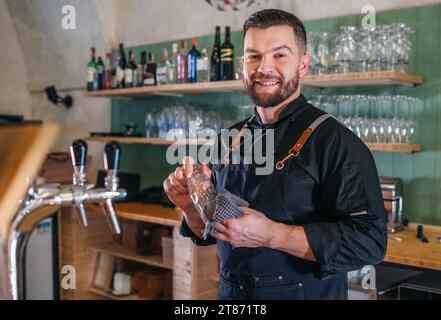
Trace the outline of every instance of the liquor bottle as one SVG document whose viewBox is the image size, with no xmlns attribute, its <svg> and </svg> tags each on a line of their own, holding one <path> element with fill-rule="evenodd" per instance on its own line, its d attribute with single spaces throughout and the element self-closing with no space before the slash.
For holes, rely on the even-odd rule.
<svg viewBox="0 0 441 320">
<path fill-rule="evenodd" d="M 98 67 L 96 62 L 95 53 L 95 48 L 91 47 L 91 58 L 87 65 L 87 90 L 89 91 L 93 91 L 94 89 L 94 84 L 98 70 Z"/>
<path fill-rule="evenodd" d="M 133 72 L 135 68 L 134 59 L 134 53 L 135 52 L 131 51 L 129 53 L 129 62 L 124 71 L 124 86 L 125 88 L 129 88 L 133 87 Z"/>
<path fill-rule="evenodd" d="M 140 87 L 141 87 L 145 84 L 144 83 L 146 72 L 147 64 L 146 51 L 142 51 L 141 53 L 141 57 L 140 62 L 137 67 L 138 85 Z"/>
<path fill-rule="evenodd" d="M 178 55 L 177 58 L 177 71 L 178 69 L 177 75 L 178 83 L 186 83 L 188 80 L 188 61 L 187 56 L 186 41 L 182 39 L 181 46 L 181 50 Z"/>
<path fill-rule="evenodd" d="M 98 79 L 98 90 L 103 90 L 105 85 L 105 70 L 104 63 L 102 59 L 102 57 L 98 57 L 97 69 Z"/>
<path fill-rule="evenodd" d="M 135 61 L 136 59 L 136 55 L 133 51 L 133 58 L 131 58 L 132 63 L 131 68 L 133 68 L 133 87 L 138 87 L 139 85 L 138 78 L 139 80 L 138 73 L 138 67 Z"/>
<path fill-rule="evenodd" d="M 234 48 L 231 42 L 230 31 L 230 27 L 226 26 L 226 36 L 225 41 L 222 45 L 221 50 L 221 80 L 233 80 L 234 78 Z"/>
<path fill-rule="evenodd" d="M 104 79 L 104 89 L 111 89 L 112 85 L 112 77 L 113 71 L 111 65 L 111 53 L 107 53 L 106 56 L 105 68 Z"/>
<path fill-rule="evenodd" d="M 158 85 L 162 85 L 167 84 L 167 64 L 169 59 L 168 54 L 168 50 L 165 48 L 163 48 L 163 57 L 161 61 L 159 62 L 158 63 L 156 71 L 156 80 Z"/>
<path fill-rule="evenodd" d="M 198 57 L 196 64 L 197 73 L 197 77 L 196 77 L 198 82 L 205 82 L 210 81 L 210 74 L 209 70 L 210 66 L 210 61 L 208 57 L 208 52 L 206 48 L 204 48 L 200 57 Z"/>
<path fill-rule="evenodd" d="M 157 84 L 156 77 L 156 72 L 157 66 L 155 62 L 155 56 L 153 52 L 149 52 L 148 57 L 149 55 L 149 62 L 147 65 L 147 69 L 146 78 L 144 81 L 144 85 L 149 86 L 153 86 Z"/>
<path fill-rule="evenodd" d="M 189 51 L 188 56 L 188 82 L 191 83 L 197 82 L 197 71 L 196 66 L 197 60 L 201 55 L 201 54 L 197 49 L 197 41 L 196 39 L 192 39 L 192 49 Z"/>
<path fill-rule="evenodd" d="M 125 56 L 124 48 L 122 42 L 119 46 L 119 54 L 117 58 L 116 74 L 115 75 L 116 79 L 115 84 L 115 88 L 123 88 L 124 86 L 125 70 L 127 63 Z"/>
<path fill-rule="evenodd" d="M 220 26 L 216 26 L 215 36 L 215 40 L 211 58 L 210 69 L 210 81 L 220 81 L 221 79 L 221 47 L 220 30 Z"/>
<path fill-rule="evenodd" d="M 177 83 L 177 61 L 179 46 L 178 48 L 178 43 L 173 43 L 172 48 L 172 55 L 168 68 L 168 83 Z"/>
</svg>

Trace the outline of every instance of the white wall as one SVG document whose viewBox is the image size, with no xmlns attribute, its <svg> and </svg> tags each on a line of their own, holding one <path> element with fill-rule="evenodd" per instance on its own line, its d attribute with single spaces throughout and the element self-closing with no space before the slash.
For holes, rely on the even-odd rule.
<svg viewBox="0 0 441 320">
<path fill-rule="evenodd" d="M 31 97 L 27 89 L 26 82 L 27 75 L 20 45 L 17 39 L 15 30 L 11 20 L 4 0 L 0 0 L 0 76 L 0 114 L 22 114 L 28 118 L 31 116 Z"/>
</svg>

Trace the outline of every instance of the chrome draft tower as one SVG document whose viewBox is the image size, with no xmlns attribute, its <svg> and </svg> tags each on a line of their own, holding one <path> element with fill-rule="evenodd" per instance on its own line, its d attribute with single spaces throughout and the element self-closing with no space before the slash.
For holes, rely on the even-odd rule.
<svg viewBox="0 0 441 320">
<path fill-rule="evenodd" d="M 121 146 L 115 141 L 107 143 L 104 150 L 104 164 L 107 174 L 105 181 L 105 188 L 94 188 L 92 184 L 87 184 L 85 171 L 87 150 L 87 143 L 79 138 L 72 143 L 70 150 L 73 166 L 73 185 L 47 184 L 32 183 L 26 195 L 21 201 L 19 209 L 14 216 L 11 223 L 5 227 L 7 236 L 5 241 L 0 240 L 1 252 L 0 264 L 3 287 L 3 299 L 9 299 L 20 300 L 25 299 L 25 290 L 24 279 L 25 269 L 24 260 L 27 244 L 30 236 L 39 223 L 50 216 L 53 211 L 39 210 L 47 206 L 59 207 L 66 206 L 75 206 L 80 223 L 86 228 L 88 224 L 85 203 L 100 203 L 111 229 L 114 234 L 120 234 L 121 230 L 113 204 L 113 200 L 126 198 L 126 190 L 118 188 L 119 181 L 117 176 L 121 154 Z"/>
</svg>

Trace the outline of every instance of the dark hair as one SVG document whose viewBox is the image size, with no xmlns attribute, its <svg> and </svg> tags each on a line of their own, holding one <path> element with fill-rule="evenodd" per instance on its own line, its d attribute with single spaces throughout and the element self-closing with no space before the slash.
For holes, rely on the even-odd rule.
<svg viewBox="0 0 441 320">
<path fill-rule="evenodd" d="M 254 27 L 264 29 L 274 26 L 287 25 L 292 27 L 294 32 L 295 37 L 300 47 L 302 55 L 306 50 L 306 43 L 307 37 L 305 28 L 301 20 L 294 15 L 288 12 L 282 10 L 274 9 L 266 9 L 257 12 L 251 15 L 245 22 L 243 28 L 243 37 L 245 38 L 246 33 L 248 29 Z"/>
</svg>

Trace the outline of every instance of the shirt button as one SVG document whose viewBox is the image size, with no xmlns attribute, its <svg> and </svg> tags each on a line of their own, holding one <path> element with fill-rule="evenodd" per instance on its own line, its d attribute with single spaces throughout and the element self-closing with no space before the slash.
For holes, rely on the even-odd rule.
<svg viewBox="0 0 441 320">
<path fill-rule="evenodd" d="M 240 290 L 243 290 L 244 286 L 243 288 L 243 285 L 240 285 L 239 289 L 240 287 Z"/>
</svg>

